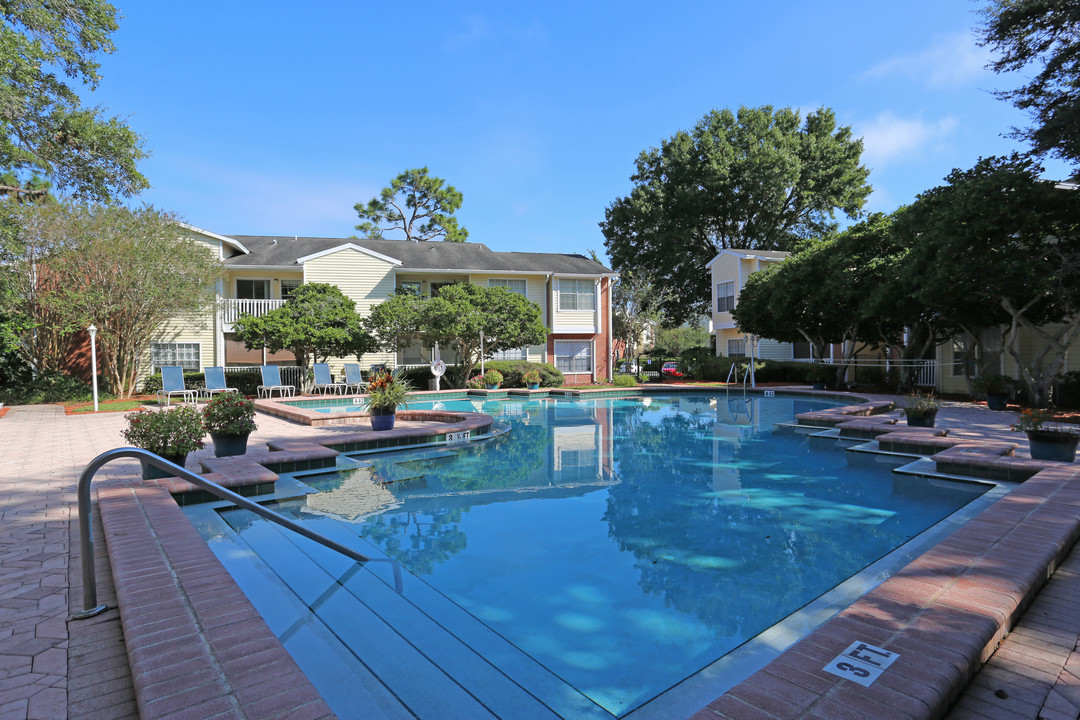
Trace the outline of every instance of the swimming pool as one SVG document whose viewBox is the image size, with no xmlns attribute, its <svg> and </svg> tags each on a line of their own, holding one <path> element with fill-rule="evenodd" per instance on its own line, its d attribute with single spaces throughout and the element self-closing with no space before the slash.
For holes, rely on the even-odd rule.
<svg viewBox="0 0 1080 720">
<path fill-rule="evenodd" d="M 196 523 L 290 651 L 342 718 L 362 703 L 347 677 L 370 677 L 420 717 L 468 712 L 471 701 L 498 717 L 609 717 L 626 715 L 771 628 L 985 492 L 987 485 L 943 482 L 848 466 L 846 452 L 791 433 L 774 432 L 773 424 L 830 404 L 802 398 L 684 395 L 595 400 L 446 401 L 446 409 L 482 410 L 513 426 L 509 436 L 484 443 L 368 456 L 342 472 L 299 475 L 297 488 L 320 493 L 277 501 L 274 508 L 362 551 L 392 560 L 360 567 L 235 508 Z M 313 660 L 317 645 L 334 658 Z"/>
</svg>

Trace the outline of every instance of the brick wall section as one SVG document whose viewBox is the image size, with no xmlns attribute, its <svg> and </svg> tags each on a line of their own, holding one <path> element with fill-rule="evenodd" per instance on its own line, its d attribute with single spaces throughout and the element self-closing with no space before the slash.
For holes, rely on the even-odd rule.
<svg viewBox="0 0 1080 720">
<path fill-rule="evenodd" d="M 692 720 L 798 718 L 821 720 L 849 718 L 942 718 L 970 679 L 992 653 L 1080 536 L 1080 466 L 1058 463 L 1043 470 L 872 591 L 783 653 L 780 657 L 694 715 Z M 898 659 L 868 689 L 825 672 L 822 668 L 856 639 L 899 653 Z"/>
<path fill-rule="evenodd" d="M 301 720 L 336 717 L 196 531 L 164 488 L 148 485 L 129 487 L 105 487 L 98 490 L 99 509 L 114 575 L 124 634 L 141 718 L 145 720 L 163 718 L 285 718 Z"/>
</svg>

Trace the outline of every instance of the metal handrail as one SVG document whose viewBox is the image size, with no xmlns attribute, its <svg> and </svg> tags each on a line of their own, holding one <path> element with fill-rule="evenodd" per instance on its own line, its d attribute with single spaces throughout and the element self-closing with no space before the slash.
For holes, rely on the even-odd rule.
<svg viewBox="0 0 1080 720">
<path fill-rule="evenodd" d="M 185 480 L 210 493 L 244 508 L 361 563 L 366 563 L 374 559 L 329 539 L 250 500 L 194 473 L 145 449 L 126 447 L 107 451 L 94 458 L 84 469 L 79 477 L 77 489 L 84 609 L 71 614 L 71 619 L 82 619 L 95 616 L 108 609 L 106 605 L 97 605 L 96 578 L 91 517 L 92 509 L 90 493 L 90 484 L 93 477 L 104 464 L 119 458 L 136 458 Z M 401 584 L 395 573 L 396 584 Z"/>
</svg>

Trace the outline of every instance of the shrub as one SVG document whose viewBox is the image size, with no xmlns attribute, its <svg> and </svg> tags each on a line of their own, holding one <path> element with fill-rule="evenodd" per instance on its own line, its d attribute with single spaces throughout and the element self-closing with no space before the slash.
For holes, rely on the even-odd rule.
<svg viewBox="0 0 1080 720">
<path fill-rule="evenodd" d="M 496 369 L 504 375 L 503 387 L 512 388 L 518 388 L 527 387 L 524 378 L 525 373 L 534 370 L 540 374 L 541 378 L 540 383 L 542 387 L 561 387 L 564 383 L 564 375 L 552 365 L 545 363 L 536 363 L 524 361 L 493 361 L 485 363 L 485 367 Z"/>
<path fill-rule="evenodd" d="M 631 375 L 625 374 L 615 374 L 612 380 L 612 385 L 615 387 L 631 387 L 636 386 L 637 383 L 635 378 Z"/>
<path fill-rule="evenodd" d="M 0 387 L 0 402 L 11 405 L 22 404 L 36 404 L 60 402 L 85 402 L 93 399 L 93 391 L 91 386 L 81 380 L 57 371 L 45 371 L 36 376 L 18 375 L 14 380 Z M 99 392 L 99 399 L 113 398 L 110 394 Z"/>
<path fill-rule="evenodd" d="M 230 387 L 234 388 L 241 394 L 247 396 L 256 396 L 258 386 L 262 384 L 261 373 L 256 367 L 239 371 L 225 372 L 226 384 Z M 144 394 L 156 394 L 161 390 L 162 380 L 160 372 L 148 376 L 144 381 L 142 390 Z M 185 388 L 196 388 L 205 386 L 205 377 L 203 372 L 188 371 L 184 373 Z"/>
<path fill-rule="evenodd" d="M 255 410 L 253 401 L 245 398 L 238 392 L 223 392 L 214 394 L 203 410 L 204 422 L 207 432 L 225 435 L 247 435 L 256 430 L 257 426 L 254 420 Z"/>
<path fill-rule="evenodd" d="M 186 456 L 188 453 L 202 448 L 204 444 L 202 438 L 205 433 L 203 414 L 193 406 L 182 405 L 177 407 L 163 409 L 155 411 L 143 408 L 127 415 L 128 427 L 123 432 L 123 437 L 137 447 L 143 448 L 160 456 Z"/>
<path fill-rule="evenodd" d="M 1061 407 L 1076 408 L 1080 408 L 1080 371 L 1071 371 L 1062 375 L 1057 384 L 1057 391 L 1056 402 Z"/>
<path fill-rule="evenodd" d="M 541 376 L 539 371 L 535 370 L 530 370 L 523 374 L 523 381 L 528 385 L 539 384 L 541 380 Z"/>
<path fill-rule="evenodd" d="M 472 377 L 467 381 L 466 386 L 467 389 L 484 389 L 485 385 L 483 381 L 483 377 L 478 374 Z"/>
</svg>

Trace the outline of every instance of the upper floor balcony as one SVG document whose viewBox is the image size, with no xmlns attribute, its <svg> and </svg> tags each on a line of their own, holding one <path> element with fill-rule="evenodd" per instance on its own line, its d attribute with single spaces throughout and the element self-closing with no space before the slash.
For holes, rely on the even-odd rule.
<svg viewBox="0 0 1080 720">
<path fill-rule="evenodd" d="M 227 332 L 231 331 L 231 327 L 238 317 L 243 314 L 258 316 L 264 315 L 271 310 L 281 307 L 286 301 L 281 299 L 222 299 L 220 307 L 224 329 Z"/>
</svg>

